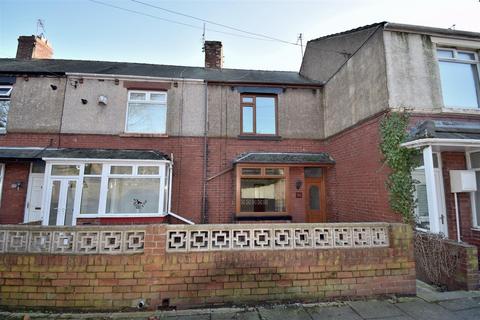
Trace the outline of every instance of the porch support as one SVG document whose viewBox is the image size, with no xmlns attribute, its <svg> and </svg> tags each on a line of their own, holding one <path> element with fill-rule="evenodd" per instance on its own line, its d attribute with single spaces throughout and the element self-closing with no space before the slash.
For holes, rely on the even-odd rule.
<svg viewBox="0 0 480 320">
<path fill-rule="evenodd" d="M 438 187 L 435 182 L 434 166 L 433 159 L 432 146 L 429 145 L 423 149 L 423 155 L 425 174 L 427 194 L 429 215 L 430 231 L 437 233 L 441 231 L 439 223 L 439 212 L 437 194 L 437 189 Z"/>
</svg>

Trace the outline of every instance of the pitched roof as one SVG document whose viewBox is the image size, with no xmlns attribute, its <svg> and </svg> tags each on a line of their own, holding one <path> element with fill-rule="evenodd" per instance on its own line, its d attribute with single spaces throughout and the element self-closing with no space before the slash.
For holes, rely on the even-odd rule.
<svg viewBox="0 0 480 320">
<path fill-rule="evenodd" d="M 71 148 L 21 148 L 23 147 L 15 148 L 4 147 L 0 149 L 0 158 L 19 159 L 31 159 L 54 158 L 74 158 L 97 159 L 118 159 L 141 160 L 167 160 L 169 159 L 167 155 L 154 150 L 136 150 L 104 149 Z"/>
<path fill-rule="evenodd" d="M 411 129 L 407 138 L 407 141 L 412 141 L 422 139 L 430 138 L 453 139 L 480 139 L 480 125 L 478 122 L 458 121 L 449 121 L 427 120 L 418 123 Z"/>
<path fill-rule="evenodd" d="M 29 60 L 21 60 L 6 58 L 0 59 L 0 74 L 52 74 L 61 76 L 67 73 L 82 73 L 108 75 L 129 76 L 142 76 L 151 77 L 196 79 L 217 82 L 248 83 L 283 84 L 320 86 L 321 83 L 310 80 L 302 76 L 298 72 L 284 71 L 275 71 L 232 69 L 213 69 L 201 67 L 195 67 L 172 65 L 163 65 L 123 62 L 94 61 L 82 60 L 47 59 Z"/>
<path fill-rule="evenodd" d="M 323 152 L 317 153 L 280 153 L 258 152 L 249 152 L 251 153 L 246 153 L 239 156 L 234 160 L 234 163 L 268 163 L 289 164 L 304 163 L 319 164 L 334 164 L 335 162 L 328 153 Z"/>
</svg>

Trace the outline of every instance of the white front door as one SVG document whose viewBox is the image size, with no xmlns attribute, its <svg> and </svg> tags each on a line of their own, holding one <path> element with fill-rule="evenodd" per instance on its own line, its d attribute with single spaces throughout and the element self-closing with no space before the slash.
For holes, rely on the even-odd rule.
<svg viewBox="0 0 480 320">
<path fill-rule="evenodd" d="M 49 182 L 48 195 L 47 193 L 48 204 L 47 209 L 48 217 L 46 217 L 46 224 L 51 225 L 67 225 L 65 226 L 75 225 L 75 219 L 74 212 L 78 183 L 78 179 L 66 178 L 52 178 Z"/>
<path fill-rule="evenodd" d="M 44 177 L 44 173 L 31 173 L 29 177 L 26 206 L 25 211 L 25 222 L 33 222 L 42 220 L 42 200 Z"/>
<path fill-rule="evenodd" d="M 442 233 L 446 236 L 448 236 L 448 231 L 446 217 L 445 201 L 443 181 L 442 177 L 441 170 L 437 168 L 434 169 L 434 174 L 436 186 L 436 195 L 438 212 L 429 213 L 428 202 L 425 173 L 424 168 L 420 168 L 413 171 L 412 178 L 417 182 L 415 185 L 415 197 L 416 201 L 415 214 L 417 221 L 417 228 L 436 233 Z"/>
</svg>

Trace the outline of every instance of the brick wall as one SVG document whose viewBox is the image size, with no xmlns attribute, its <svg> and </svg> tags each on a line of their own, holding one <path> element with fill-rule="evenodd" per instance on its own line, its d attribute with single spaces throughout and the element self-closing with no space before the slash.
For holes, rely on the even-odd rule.
<svg viewBox="0 0 480 320">
<path fill-rule="evenodd" d="M 382 157 L 379 147 L 380 140 L 379 135 L 379 123 L 384 115 L 380 114 L 356 126 L 326 140 L 326 150 L 332 156 L 336 163 L 327 175 L 327 197 L 329 212 L 332 216 L 333 221 L 351 222 L 360 221 L 379 221 L 398 222 L 402 220 L 400 215 L 394 213 L 390 208 L 388 202 L 388 194 L 385 184 L 388 174 L 388 168 L 382 164 Z"/>
<path fill-rule="evenodd" d="M 478 265 L 477 248 L 476 246 L 449 240 L 443 240 L 443 242 L 446 246 L 448 252 L 458 253 L 458 261 L 455 270 L 452 272 L 452 276 L 448 276 L 445 272 L 440 276 L 440 283 L 445 286 L 449 290 L 477 290 L 479 287 L 479 278 Z M 416 263 L 417 278 L 425 282 L 430 282 L 426 274 L 427 271 L 423 269 L 421 263 Z"/>
<path fill-rule="evenodd" d="M 0 224 L 6 224 L 23 222 L 25 208 L 26 192 L 28 184 L 28 178 L 30 167 L 30 163 L 20 162 L 9 162 L 5 162 L 5 175 L 3 181 L 3 187 L 0 205 Z M 21 182 L 21 186 L 17 191 L 17 188 L 12 188 L 11 185 L 16 183 Z"/>
<path fill-rule="evenodd" d="M 151 310 L 166 304 L 179 308 L 246 303 L 285 301 L 312 301 L 391 294 L 408 295 L 415 294 L 415 265 L 413 259 L 412 230 L 407 226 L 393 223 L 390 227 L 390 247 L 326 249 L 234 251 L 182 253 L 165 252 L 165 239 L 166 227 L 161 225 L 146 225 L 145 249 L 143 254 L 131 255 L 97 255 L 85 256 L 17 254 L 4 254 L 0 256 L 0 305 L 5 308 L 34 308 L 114 309 L 136 306 L 139 299 L 144 299 Z"/>
</svg>

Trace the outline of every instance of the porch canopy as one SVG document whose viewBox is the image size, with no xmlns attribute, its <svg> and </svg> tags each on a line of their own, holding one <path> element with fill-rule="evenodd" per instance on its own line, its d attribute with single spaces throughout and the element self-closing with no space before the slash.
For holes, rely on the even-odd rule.
<svg viewBox="0 0 480 320">
<path fill-rule="evenodd" d="M 76 148 L 46 148 L 24 147 L 0 147 L 0 159 L 46 159 L 50 158 L 63 159 L 90 159 L 111 160 L 115 159 L 134 160 L 150 160 L 154 161 L 159 160 L 170 160 L 167 155 L 155 150 L 140 150 L 98 149 Z"/>
<path fill-rule="evenodd" d="M 410 132 L 406 142 L 402 144 L 403 147 L 410 148 L 421 149 L 423 156 L 423 165 L 420 169 L 424 172 L 428 206 L 429 230 L 432 232 L 448 234 L 445 203 L 441 161 L 437 160 L 440 158 L 439 152 L 459 152 L 467 154 L 476 150 L 480 150 L 480 122 L 476 121 L 453 121 L 427 120 L 417 124 Z M 459 221 L 457 216 L 457 230 L 460 230 L 458 225 Z M 456 231 L 459 237 L 460 232 Z"/>
<path fill-rule="evenodd" d="M 408 148 L 421 148 L 431 146 L 434 151 L 469 151 L 472 149 L 480 148 L 480 122 L 466 121 L 450 121 L 428 120 L 419 123 L 414 127 L 411 130 L 406 142 L 401 145 Z"/>
<path fill-rule="evenodd" d="M 250 163 L 265 164 L 279 164 L 298 165 L 305 166 L 332 165 L 336 162 L 331 158 L 329 154 L 324 152 L 316 153 L 287 153 L 259 152 L 250 152 L 241 155 L 234 160 L 234 164 Z"/>
</svg>

